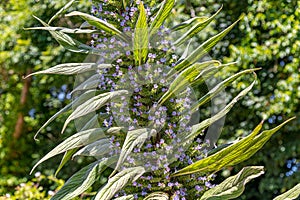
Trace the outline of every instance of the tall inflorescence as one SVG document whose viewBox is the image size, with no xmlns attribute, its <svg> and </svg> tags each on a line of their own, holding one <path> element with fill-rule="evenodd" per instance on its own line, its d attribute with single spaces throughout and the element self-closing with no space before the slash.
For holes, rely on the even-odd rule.
<svg viewBox="0 0 300 200">
<path fill-rule="evenodd" d="M 111 63 L 113 68 L 99 70 L 100 78 L 99 90 L 106 91 L 127 90 L 128 94 L 116 98 L 106 105 L 106 110 L 102 114 L 101 124 L 105 127 L 124 127 L 132 133 L 144 128 L 151 130 L 147 140 L 136 145 L 132 153 L 127 156 L 120 169 L 136 166 L 143 166 L 146 170 L 145 174 L 117 194 L 116 196 L 123 196 L 127 194 L 134 194 L 135 199 L 141 199 L 151 192 L 162 191 L 172 195 L 174 199 L 190 199 L 201 195 L 205 191 L 213 186 L 211 182 L 214 176 L 204 176 L 198 174 L 176 177 L 171 177 L 170 174 L 181 168 L 190 164 L 206 156 L 205 146 L 209 143 L 197 138 L 187 148 L 183 147 L 185 143 L 183 136 L 191 132 L 192 118 L 194 118 L 192 106 L 195 101 L 194 90 L 188 86 L 170 95 L 167 101 L 160 101 L 161 97 L 166 94 L 172 82 L 178 75 L 173 68 L 180 58 L 170 36 L 170 31 L 162 25 L 149 42 L 147 57 L 143 64 L 136 63 L 134 59 L 133 46 L 130 42 L 125 42 L 117 36 L 108 36 L 103 30 L 100 34 L 92 34 L 91 46 L 101 51 L 98 63 Z M 129 38 L 133 37 L 134 28 L 137 22 L 139 14 L 138 6 L 143 2 L 149 22 L 154 20 L 151 17 L 151 2 L 145 1 L 137 1 L 133 2 L 125 8 L 119 6 L 115 7 L 109 6 L 105 0 L 92 6 L 91 13 L 95 16 L 112 24 L 120 30 Z M 125 133 L 110 137 L 110 156 L 119 155 L 126 137 Z"/>
</svg>

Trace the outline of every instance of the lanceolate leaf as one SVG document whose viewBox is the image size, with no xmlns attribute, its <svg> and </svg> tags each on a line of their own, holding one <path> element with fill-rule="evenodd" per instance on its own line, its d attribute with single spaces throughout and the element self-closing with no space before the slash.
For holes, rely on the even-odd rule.
<svg viewBox="0 0 300 200">
<path fill-rule="evenodd" d="M 107 139 L 105 138 L 92 143 L 82 148 L 73 155 L 73 159 L 76 156 L 90 156 L 97 157 L 97 158 L 101 157 L 106 154 L 112 151 L 112 150 L 110 147 L 111 143 L 110 145 L 109 139 Z"/>
<path fill-rule="evenodd" d="M 283 123 L 276 127 L 270 130 L 263 131 L 262 133 L 258 135 L 251 141 L 251 145 L 250 148 L 244 150 L 243 154 L 243 158 L 237 159 L 232 161 L 231 164 L 231 165 L 235 165 L 240 163 L 254 155 L 257 151 L 261 149 L 266 142 L 282 127 L 289 122 L 295 119 L 295 117 L 294 117 L 287 120 Z"/>
<path fill-rule="evenodd" d="M 36 140 L 38 135 L 41 131 L 43 129 L 47 126 L 60 115 L 68 111 L 72 108 L 72 103 L 71 103 L 67 105 L 62 109 L 55 114 L 45 122 L 37 132 L 34 137 L 35 141 Z"/>
<path fill-rule="evenodd" d="M 264 131 L 261 134 L 257 135 L 262 125 L 261 124 L 248 136 L 228 147 L 223 149 L 215 154 L 198 161 L 180 170 L 173 175 L 175 176 L 179 176 L 194 173 L 209 173 L 218 171 L 224 167 L 228 166 L 232 166 L 244 161 L 251 157 L 254 154 L 269 140 L 269 138 L 283 126 L 293 119 L 293 118 L 286 121 L 280 125 L 273 129 Z"/>
<path fill-rule="evenodd" d="M 100 124 L 98 120 L 98 118 L 100 114 L 95 114 L 80 130 L 81 131 L 90 129 L 95 128 L 100 128 Z"/>
<path fill-rule="evenodd" d="M 92 90 L 88 91 L 83 94 L 76 99 L 74 101 L 67 105 L 62 109 L 54 115 L 44 124 L 43 125 L 37 132 L 34 137 L 35 140 L 37 136 L 43 128 L 44 128 L 48 125 L 55 119 L 60 115 L 68 111 L 72 108 L 72 106 L 76 108 L 76 107 L 94 96 L 96 91 L 95 90 Z"/>
<path fill-rule="evenodd" d="M 94 26 L 100 30 L 102 30 L 112 35 L 115 35 L 119 37 L 125 41 L 127 41 L 128 40 L 124 34 L 111 24 L 94 16 L 84 13 L 78 11 L 74 11 L 70 13 L 65 16 L 79 16 L 85 20 L 91 25 Z"/>
<path fill-rule="evenodd" d="M 95 74 L 93 75 L 85 80 L 85 81 L 81 83 L 77 86 L 76 87 L 71 93 L 72 95 L 75 92 L 79 91 L 84 90 L 94 89 L 97 88 L 100 82 L 101 75 L 99 74 Z"/>
<path fill-rule="evenodd" d="M 236 62 L 231 63 L 223 64 L 222 65 L 215 67 L 217 66 L 211 66 L 201 72 L 195 79 L 191 84 L 191 86 L 196 86 L 202 84 L 207 81 L 209 81 L 209 78 L 213 77 L 213 75 L 217 73 L 220 70 L 225 67 L 236 64 Z"/>
<path fill-rule="evenodd" d="M 245 167 L 236 175 L 230 177 L 215 187 L 211 189 L 204 193 L 200 200 L 223 200 L 234 199 L 240 196 L 243 192 L 245 188 L 245 186 L 250 180 L 258 177 L 263 174 L 264 174 L 264 171 L 262 166 L 252 166 L 248 167 Z"/>
<path fill-rule="evenodd" d="M 157 131 L 144 128 L 145 129 L 139 129 L 131 131 L 130 131 L 127 133 L 126 138 L 122 147 L 121 153 L 115 169 L 111 176 L 115 174 L 119 169 L 124 161 L 129 155 L 133 150 L 136 147 L 140 148 L 143 145 L 147 138 L 148 138 L 155 135 Z"/>
<path fill-rule="evenodd" d="M 129 196 L 124 196 L 113 199 L 115 200 L 134 200 L 134 196 L 132 195 L 127 195 Z"/>
<path fill-rule="evenodd" d="M 83 168 L 72 176 L 64 185 L 51 199 L 52 200 L 69 200 L 81 194 L 89 188 L 99 177 L 104 170 L 115 162 L 115 158 L 108 158 L 110 159 L 105 159 L 101 161 L 98 161 L 94 162 Z"/>
<path fill-rule="evenodd" d="M 292 200 L 297 199 L 300 195 L 300 183 L 298 184 L 291 189 L 284 193 L 280 195 L 273 199 L 276 200 Z"/>
<path fill-rule="evenodd" d="M 192 130 L 190 134 L 188 135 L 183 136 L 185 141 L 189 141 L 194 139 L 197 135 L 201 133 L 201 131 L 208 127 L 209 126 L 213 123 L 225 116 L 232 108 L 235 104 L 236 103 L 252 89 L 256 81 L 256 77 L 255 76 L 255 81 L 252 82 L 252 84 L 239 93 L 229 104 L 225 106 L 222 110 L 212 117 L 205 120 L 200 123 L 193 126 L 192 125 Z"/>
<path fill-rule="evenodd" d="M 76 0 L 71 0 L 62 8 L 54 15 L 52 17 L 49 21 L 48 24 L 51 24 L 51 22 L 61 15 L 66 12 L 68 8 L 70 8 L 75 1 Z"/>
<path fill-rule="evenodd" d="M 152 193 L 145 198 L 144 200 L 169 200 L 169 195 L 167 193 L 161 192 L 156 192 Z"/>
<path fill-rule="evenodd" d="M 196 17 L 192 18 L 177 25 L 172 28 L 172 31 L 177 31 L 191 26 L 192 25 L 196 22 L 198 23 L 202 23 L 208 19 L 210 18 L 208 17 Z"/>
<path fill-rule="evenodd" d="M 70 160 L 72 156 L 78 149 L 79 148 L 76 148 L 66 151 L 62 159 L 58 168 L 55 173 L 55 176 L 57 176 L 57 175 L 64 165 Z"/>
<path fill-rule="evenodd" d="M 64 33 L 75 34 L 88 34 L 100 32 L 98 30 L 82 29 L 73 29 L 62 27 L 32 27 L 30 28 L 24 28 L 24 30 L 38 30 L 55 31 Z"/>
<path fill-rule="evenodd" d="M 77 107 L 67 119 L 62 130 L 63 133 L 65 129 L 69 123 L 71 121 L 78 118 L 95 111 L 102 107 L 107 103 L 114 97 L 128 94 L 128 91 L 124 90 L 122 90 L 118 91 L 110 92 L 98 95 L 88 100 L 82 104 Z"/>
<path fill-rule="evenodd" d="M 173 7 L 175 3 L 175 0 L 164 0 L 161 7 L 160 8 L 155 18 L 150 27 L 150 36 L 151 36 L 155 33 L 156 33 L 158 29 L 162 26 L 165 20 L 169 15 L 172 10 Z"/>
<path fill-rule="evenodd" d="M 94 128 L 96 129 L 91 129 L 79 132 L 71 136 L 58 145 L 40 160 L 35 165 L 31 171 L 31 172 L 40 164 L 50 158 L 54 156 L 69 150 L 76 148 L 81 147 L 94 142 L 102 138 L 106 138 L 105 132 L 113 132 L 117 131 L 116 128 L 105 129 L 103 128 Z M 119 128 L 120 132 L 121 128 Z"/>
<path fill-rule="evenodd" d="M 146 12 L 144 6 L 142 2 L 140 2 L 139 10 L 140 12 L 139 17 L 136 24 L 135 28 L 134 37 L 134 57 L 137 65 L 141 65 L 141 64 L 145 63 L 148 53 L 148 42 L 149 44 L 148 32 L 147 17 Z"/>
<path fill-rule="evenodd" d="M 178 75 L 176 76 L 175 80 L 171 83 L 167 92 L 161 97 L 159 101 L 160 103 L 161 104 L 167 100 L 172 94 L 175 94 L 179 92 L 187 86 L 192 82 L 193 82 L 196 77 L 206 68 L 212 65 L 215 67 L 219 66 L 222 64 L 218 61 L 213 60 L 209 61 L 201 63 L 196 63 L 183 71 Z"/>
<path fill-rule="evenodd" d="M 257 70 L 259 70 L 259 68 L 257 69 L 251 69 L 245 70 L 231 76 L 220 83 L 218 84 L 201 98 L 198 101 L 191 109 L 193 111 L 197 110 L 198 108 L 206 103 L 211 99 L 217 95 L 218 93 L 224 89 L 230 84 L 236 80 L 243 75 L 247 73 L 251 73 Z"/>
<path fill-rule="evenodd" d="M 190 39 L 197 34 L 202 30 L 215 18 L 217 14 L 221 11 L 222 7 L 215 13 L 215 14 L 206 20 L 204 21 L 200 21 L 197 23 L 184 34 L 177 40 L 174 43 L 174 45 L 178 46 L 182 44 L 186 41 Z"/>
<path fill-rule="evenodd" d="M 102 53 L 100 51 L 96 49 L 82 43 L 70 37 L 70 36 L 59 31 L 49 31 L 51 35 L 55 38 L 57 42 L 65 48 L 73 52 L 80 53 L 82 53 L 89 54 L 87 53 L 96 54 Z M 40 19 L 38 17 L 34 16 L 36 19 L 46 27 L 49 27 L 49 25 Z"/>
<path fill-rule="evenodd" d="M 26 78 L 27 78 L 34 75 L 41 74 L 53 74 L 72 75 L 82 73 L 95 70 L 98 69 L 102 69 L 111 68 L 111 65 L 109 64 L 102 64 L 98 65 L 94 63 L 66 63 L 64 64 L 60 64 L 51 68 L 33 73 L 25 77 Z"/>
<path fill-rule="evenodd" d="M 145 173 L 145 172 L 144 168 L 140 167 L 136 167 L 132 168 L 128 168 L 120 172 L 108 180 L 108 183 L 102 188 L 100 190 L 95 197 L 94 200 L 98 200 L 111 199 L 114 195 L 131 181 L 133 182 L 138 179 L 141 175 Z"/>
<path fill-rule="evenodd" d="M 226 29 L 220 33 L 209 39 L 201 45 L 195 50 L 184 60 L 179 63 L 175 66 L 175 69 L 180 71 L 188 66 L 192 65 L 193 63 L 197 62 L 197 60 L 201 58 L 211 50 L 222 38 L 226 36 L 231 29 L 240 21 L 243 16 L 243 14 L 239 19 Z"/>
</svg>

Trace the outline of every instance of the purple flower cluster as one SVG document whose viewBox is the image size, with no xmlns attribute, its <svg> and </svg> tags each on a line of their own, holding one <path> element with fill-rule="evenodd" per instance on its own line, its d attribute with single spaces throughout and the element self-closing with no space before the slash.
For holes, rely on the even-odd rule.
<svg viewBox="0 0 300 200">
<path fill-rule="evenodd" d="M 184 136 L 191 131 L 190 123 L 193 114 L 190 110 L 194 102 L 192 88 L 186 87 L 174 93 L 161 105 L 160 98 L 169 90 L 170 86 L 177 74 L 172 70 L 180 56 L 175 53 L 175 48 L 169 39 L 170 31 L 162 26 L 157 33 L 149 43 L 149 50 L 146 63 L 137 66 L 134 60 L 134 52 L 133 45 L 118 38 L 104 33 L 92 35 L 91 46 L 102 51 L 98 60 L 98 64 L 111 63 L 113 67 L 108 69 L 99 70 L 100 78 L 99 90 L 108 91 L 127 90 L 130 95 L 113 98 L 104 111 L 110 116 L 102 121 L 104 127 L 126 127 L 129 131 L 144 128 L 156 130 L 156 135 L 150 137 L 140 145 L 135 147 L 132 152 L 123 163 L 122 168 L 141 165 L 148 171 L 136 181 L 118 193 L 115 197 L 134 194 L 135 199 L 140 199 L 150 193 L 157 191 L 166 191 L 173 194 L 173 199 L 190 199 L 188 195 L 200 195 L 207 189 L 212 187 L 211 178 L 195 175 L 184 177 L 172 178 L 171 174 L 184 167 L 191 164 L 200 159 L 207 156 L 205 149 L 209 143 L 198 139 L 192 142 L 187 150 L 183 147 L 185 143 Z M 98 17 L 113 24 L 126 35 L 132 37 L 134 29 L 139 12 L 138 8 L 139 0 L 124 9 L 112 10 L 107 1 L 103 2 L 93 6 L 91 12 Z M 126 133 L 113 136 L 110 139 L 111 156 L 120 154 L 123 143 L 126 137 Z M 147 2 L 143 2 L 150 22 L 154 19 L 151 15 L 151 9 L 147 6 Z"/>
</svg>

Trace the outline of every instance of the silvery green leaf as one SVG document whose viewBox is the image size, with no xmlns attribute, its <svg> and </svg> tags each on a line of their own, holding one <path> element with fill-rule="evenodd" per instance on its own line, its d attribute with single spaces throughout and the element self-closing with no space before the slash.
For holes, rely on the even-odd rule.
<svg viewBox="0 0 300 200">
<path fill-rule="evenodd" d="M 99 31 L 97 30 L 85 29 L 81 29 L 75 28 L 77 29 L 72 29 L 64 27 L 31 27 L 29 28 L 24 28 L 24 30 L 38 30 L 55 31 L 64 33 L 73 34 L 84 34 L 99 33 Z"/>
<path fill-rule="evenodd" d="M 256 69 L 250 69 L 242 71 L 231 76 L 218 84 L 204 95 L 204 96 L 199 99 L 196 104 L 192 106 L 191 110 L 195 111 L 196 110 L 201 106 L 208 102 L 210 100 L 218 94 L 220 94 L 218 93 L 227 87 L 227 86 L 236 80 L 243 75 L 248 73 L 252 73 L 255 71 L 259 70 L 259 68 L 254 68 Z"/>
<path fill-rule="evenodd" d="M 62 14 L 66 12 L 68 8 L 70 8 L 75 1 L 76 0 L 71 0 L 62 8 L 54 15 L 52 17 L 49 21 L 48 24 L 52 24 L 50 23 Z"/>
<path fill-rule="evenodd" d="M 139 129 L 130 131 L 127 133 L 126 138 L 123 144 L 120 156 L 116 166 L 114 172 L 112 172 L 111 176 L 115 174 L 122 164 L 127 158 L 131 152 L 132 152 L 135 147 L 139 148 L 143 145 L 147 138 L 148 138 L 155 135 L 156 133 L 156 131 L 151 129 L 143 128 L 144 129 Z"/>
<path fill-rule="evenodd" d="M 175 68 L 176 70 L 180 71 L 184 68 L 191 65 L 201 58 L 211 50 L 222 38 L 226 36 L 233 27 L 240 21 L 243 16 L 243 14 L 239 19 L 230 26 L 220 33 L 212 37 L 206 41 L 191 53 L 187 58 L 176 65 Z"/>
<path fill-rule="evenodd" d="M 139 17 L 136 24 L 134 34 L 134 57 L 137 65 L 141 65 L 141 64 L 145 63 L 148 53 L 148 42 L 149 44 L 148 32 L 147 17 L 145 9 L 143 4 L 141 1 L 139 8 L 140 14 L 139 12 Z"/>
<path fill-rule="evenodd" d="M 144 200 L 169 200 L 169 195 L 167 193 L 161 192 L 155 192 L 153 193 L 152 193 L 147 196 L 146 196 Z"/>
<path fill-rule="evenodd" d="M 76 152 L 73 156 L 73 158 L 76 156 L 86 156 L 101 157 L 108 153 L 112 151 L 112 150 L 110 147 L 111 144 L 110 143 L 109 139 L 108 139 L 104 138 L 106 139 L 101 139 L 97 141 L 87 145 Z"/>
<path fill-rule="evenodd" d="M 203 16 L 205 17 L 195 17 L 181 23 L 171 28 L 172 31 L 177 31 L 191 26 L 195 24 L 196 21 L 198 23 L 206 21 L 209 17 L 207 17 Z"/>
<path fill-rule="evenodd" d="M 101 128 L 97 128 L 95 129 L 91 129 L 79 132 L 71 136 L 58 145 L 47 154 L 41 159 L 37 162 L 31 171 L 31 172 L 40 164 L 46 160 L 54 156 L 69 150 L 83 146 L 105 137 L 104 131 L 105 133 L 106 129 Z"/>
<path fill-rule="evenodd" d="M 274 200 L 293 200 L 298 198 L 300 194 L 300 183 L 298 184 L 291 189 L 284 193 L 280 195 L 273 199 Z"/>
<path fill-rule="evenodd" d="M 74 39 L 68 35 L 59 31 L 49 31 L 50 33 L 55 39 L 58 43 L 68 50 L 73 51 L 71 52 L 90 54 L 88 53 L 95 54 L 99 54 L 102 52 L 97 49 L 91 47 L 78 41 Z M 46 27 L 49 27 L 49 25 L 37 17 L 36 16 L 32 16 L 35 18 Z"/>
<path fill-rule="evenodd" d="M 161 104 L 167 100 L 172 94 L 175 94 L 181 91 L 186 88 L 189 84 L 193 82 L 195 79 L 204 69 L 210 67 L 208 66 L 212 66 L 216 67 L 221 65 L 220 61 L 212 60 L 210 61 L 209 61 L 201 63 L 195 63 L 194 65 L 190 66 L 175 77 L 174 81 L 170 84 L 168 91 L 160 98 L 159 103 Z M 173 77 L 174 76 L 169 77 L 172 79 Z"/>
<path fill-rule="evenodd" d="M 67 105 L 55 114 L 44 123 L 37 132 L 34 137 L 35 140 L 37 140 L 37 137 L 38 135 L 41 131 L 43 129 L 47 126 L 60 115 L 68 111 L 72 108 L 72 104 L 74 103 L 71 103 Z"/>
<path fill-rule="evenodd" d="M 127 195 L 129 196 L 124 196 L 113 199 L 115 200 L 134 200 L 134 196 L 132 195 Z"/>
<path fill-rule="evenodd" d="M 77 107 L 67 119 L 65 122 L 62 132 L 64 132 L 65 129 L 69 123 L 71 121 L 78 118 L 86 115 L 99 109 L 109 102 L 109 101 L 117 96 L 120 96 L 128 94 L 128 91 L 124 90 L 120 90 L 120 91 L 109 92 L 95 96 Z"/>
<path fill-rule="evenodd" d="M 72 156 L 78 149 L 79 148 L 76 148 L 66 151 L 60 163 L 60 164 L 55 173 L 55 176 L 57 176 L 57 175 L 62 168 L 67 162 L 68 161 L 70 160 Z"/>
<path fill-rule="evenodd" d="M 115 36 L 119 37 L 125 41 L 126 41 L 129 39 L 125 36 L 127 35 L 121 34 L 123 33 L 111 24 L 94 16 L 82 12 L 76 11 L 74 11 L 66 15 L 67 17 L 74 16 L 78 16 L 87 21 L 90 25 L 94 26 L 100 30 L 102 30 L 112 35 L 117 35 Z"/>
<path fill-rule="evenodd" d="M 81 194 L 89 188 L 91 187 L 94 182 L 98 179 L 105 169 L 111 165 L 115 162 L 115 158 L 109 158 L 101 161 L 97 161 L 88 165 L 80 170 L 71 177 L 68 180 L 63 186 L 51 199 L 52 200 L 70 200 L 77 196 Z"/>
<path fill-rule="evenodd" d="M 99 200 L 110 199 L 119 191 L 126 186 L 129 182 L 133 182 L 137 180 L 141 175 L 145 173 L 145 169 L 142 167 L 134 167 L 132 168 L 128 168 L 124 170 L 123 170 L 109 179 L 107 184 L 99 190 L 97 194 L 94 199 L 95 200 Z"/>
<path fill-rule="evenodd" d="M 174 45 L 178 46 L 182 44 L 186 41 L 190 39 L 200 32 L 202 30 L 208 25 L 209 25 L 211 21 L 215 18 L 220 11 L 221 11 L 222 7 L 214 14 L 214 15 L 209 18 L 208 18 L 205 20 L 200 20 L 191 28 L 182 35 L 179 39 L 174 42 Z"/>
<path fill-rule="evenodd" d="M 29 75 L 24 78 L 27 78 L 34 75 L 41 74 L 53 74 L 72 75 L 87 72 L 96 70 L 97 69 L 104 69 L 109 68 L 112 66 L 107 64 L 102 64 L 98 65 L 94 63 L 63 63 L 65 64 L 60 64 L 48 69 L 36 72 Z"/>
<path fill-rule="evenodd" d="M 90 129 L 95 128 L 100 128 L 100 124 L 99 123 L 98 118 L 100 114 L 97 114 L 93 116 L 80 130 L 81 131 Z"/>
<path fill-rule="evenodd" d="M 150 31 L 150 36 L 151 36 L 158 31 L 158 30 L 163 24 L 165 20 L 169 15 L 172 10 L 173 7 L 175 3 L 175 0 L 164 0 L 159 10 L 152 23 L 151 22 Z"/>
<path fill-rule="evenodd" d="M 100 82 L 101 75 L 100 74 L 96 74 L 88 78 L 83 82 L 81 83 L 77 86 L 76 87 L 71 93 L 72 95 L 75 92 L 79 91 L 84 90 L 94 89 L 98 87 Z"/>
<path fill-rule="evenodd" d="M 262 133 L 258 134 L 262 126 L 262 123 L 258 125 L 252 133 L 246 137 L 239 141 L 221 150 L 214 154 L 196 162 L 180 170 L 173 175 L 176 176 L 180 176 L 195 173 L 203 173 L 201 174 L 216 172 L 220 170 L 225 167 L 233 166 L 244 161 L 248 159 L 253 155 L 260 149 L 262 148 L 265 143 L 269 140 L 271 136 L 287 123 L 295 118 L 291 118 L 273 129 L 264 131 Z"/>
<path fill-rule="evenodd" d="M 48 125 L 55 119 L 60 115 L 68 111 L 72 108 L 72 106 L 76 108 L 77 106 L 82 104 L 82 103 L 86 101 L 92 97 L 95 96 L 95 90 L 92 90 L 88 91 L 79 96 L 79 97 L 69 104 L 67 105 L 62 109 L 54 115 L 48 120 L 43 125 L 37 132 L 34 137 L 35 140 L 37 136 L 43 128 L 44 128 Z"/>
<path fill-rule="evenodd" d="M 185 143 L 193 140 L 197 135 L 201 134 L 201 133 L 204 129 L 208 127 L 212 124 L 226 115 L 238 101 L 250 91 L 254 85 L 256 81 L 256 75 L 255 77 L 255 81 L 253 81 L 253 83 L 242 91 L 227 105 L 220 111 L 216 114 L 210 118 L 204 120 L 200 123 L 192 126 L 192 129 L 190 133 L 188 134 L 179 134 L 178 137 L 180 137 L 182 141 L 183 144 L 186 144 Z"/>
<path fill-rule="evenodd" d="M 240 196 L 243 192 L 245 188 L 245 185 L 251 180 L 260 176 L 264 173 L 263 166 L 248 166 L 250 167 L 245 167 L 237 174 L 228 178 L 221 183 L 216 186 L 216 187 L 212 188 L 207 191 L 201 196 L 200 200 L 223 200 L 234 199 Z"/>
</svg>

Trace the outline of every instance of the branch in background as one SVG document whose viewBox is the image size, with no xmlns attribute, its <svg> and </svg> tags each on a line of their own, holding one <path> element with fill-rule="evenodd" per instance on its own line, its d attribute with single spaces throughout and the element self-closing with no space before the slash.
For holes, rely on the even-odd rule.
<svg viewBox="0 0 300 200">
<path fill-rule="evenodd" d="M 196 16 L 195 13 L 194 7 L 192 5 L 190 0 L 186 0 L 186 8 L 190 11 L 190 15 L 192 18 Z"/>
<path fill-rule="evenodd" d="M 16 123 L 15 128 L 13 135 L 14 140 L 15 139 L 19 139 L 20 138 L 22 134 L 22 130 L 24 125 L 24 117 L 23 108 L 25 107 L 27 100 L 29 90 L 31 83 L 31 78 L 28 78 L 24 80 L 24 85 L 22 89 L 21 95 L 20 104 L 21 109 L 18 114 L 18 118 Z M 32 70 L 30 69 L 28 69 L 26 73 L 26 75 L 28 75 L 32 73 Z"/>
</svg>

